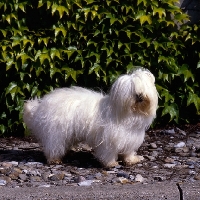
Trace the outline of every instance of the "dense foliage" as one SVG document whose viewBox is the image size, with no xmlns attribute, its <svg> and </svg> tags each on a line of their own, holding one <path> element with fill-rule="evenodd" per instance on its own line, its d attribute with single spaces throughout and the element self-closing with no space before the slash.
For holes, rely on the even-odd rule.
<svg viewBox="0 0 200 200">
<path fill-rule="evenodd" d="M 95 88 L 99 87 L 105 91 L 109 86 L 120 74 L 129 72 L 137 66 L 142 66 L 149 69 L 156 77 L 157 86 L 160 96 L 157 124 L 167 120 L 172 122 L 191 121 L 200 114 L 200 102 L 199 79 L 198 81 L 200 62 L 200 26 L 181 25 L 189 18 L 175 4 L 178 0 L 70 0 L 0 0 L 0 86 L 0 129 L 1 133 L 11 133 L 24 132 L 22 121 L 22 111 L 24 100 L 36 96 L 40 96 L 57 87 L 76 85 Z"/>
</svg>

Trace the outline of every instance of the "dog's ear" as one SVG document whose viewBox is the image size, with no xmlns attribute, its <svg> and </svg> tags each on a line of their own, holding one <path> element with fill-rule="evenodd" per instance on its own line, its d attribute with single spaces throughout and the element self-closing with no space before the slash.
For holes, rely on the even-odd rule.
<svg viewBox="0 0 200 200">
<path fill-rule="evenodd" d="M 113 110 L 119 114 L 120 113 L 127 113 L 127 110 L 130 109 L 131 103 L 132 100 L 133 102 L 133 97 L 134 85 L 132 79 L 133 78 L 129 75 L 123 75 L 116 80 L 112 86 L 110 92 L 109 91 L 109 96 Z"/>
</svg>

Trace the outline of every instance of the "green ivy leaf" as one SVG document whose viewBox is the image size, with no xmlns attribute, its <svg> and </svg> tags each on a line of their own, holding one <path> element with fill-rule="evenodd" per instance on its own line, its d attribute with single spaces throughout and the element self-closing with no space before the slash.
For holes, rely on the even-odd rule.
<svg viewBox="0 0 200 200">
<path fill-rule="evenodd" d="M 56 27 L 55 30 L 55 37 L 57 37 L 60 31 L 61 33 L 62 31 L 63 36 L 66 37 L 67 32 L 65 28 L 63 27 Z"/>
<path fill-rule="evenodd" d="M 186 82 L 190 77 L 194 83 L 195 78 L 194 77 L 194 76 L 190 70 L 189 70 L 187 65 L 185 64 L 181 66 L 178 71 L 178 75 L 183 75 L 184 79 L 184 82 Z"/>
<path fill-rule="evenodd" d="M 13 82 L 11 82 L 6 89 L 6 94 L 5 92 L 6 95 L 10 93 L 14 93 L 16 90 L 18 86 L 17 87 L 17 83 Z"/>
<path fill-rule="evenodd" d="M 24 12 L 25 12 L 25 10 L 26 2 L 22 2 L 24 3 L 19 3 L 18 5 L 20 9 Z"/>
<path fill-rule="evenodd" d="M 53 61 L 55 57 L 55 56 L 59 58 L 61 60 L 63 60 L 61 57 L 60 51 L 55 48 L 52 48 L 50 52 L 50 56 Z"/>
<path fill-rule="evenodd" d="M 27 61 L 29 59 L 33 61 L 34 61 L 34 59 L 25 53 L 23 52 L 19 54 L 18 54 L 16 58 L 19 59 L 20 57 L 22 61 L 22 65 L 24 65 Z"/>
<path fill-rule="evenodd" d="M 189 92 L 189 96 L 187 100 L 187 106 L 191 105 L 189 104 L 194 104 L 196 108 L 197 112 L 198 111 L 200 110 L 200 99 L 197 94 L 195 94 L 191 92 Z"/>
<path fill-rule="evenodd" d="M 162 18 L 162 16 L 166 17 L 166 14 L 165 9 L 158 7 L 160 8 L 154 7 L 153 8 L 153 16 L 156 15 L 157 12 L 159 16 L 159 18 Z"/>
<path fill-rule="evenodd" d="M 165 103 L 164 108 L 162 112 L 162 116 L 169 114 L 170 116 L 170 121 L 174 120 L 177 124 L 178 122 L 179 114 L 179 110 L 177 104 L 175 103 L 171 103 L 173 104 L 168 105 L 168 103 Z"/>
<path fill-rule="evenodd" d="M 7 33 L 8 32 L 2 29 L 0 29 L 0 30 L 2 33 L 5 38 L 7 34 Z"/>
<path fill-rule="evenodd" d="M 187 21 L 185 20 L 189 20 L 189 18 L 187 14 L 185 14 L 179 13 L 181 14 L 177 14 L 173 17 L 180 22 L 182 22 L 183 20 Z"/>
<path fill-rule="evenodd" d="M 90 75 L 92 72 L 96 72 L 95 73 L 98 78 L 100 78 L 100 76 L 99 72 L 101 68 L 101 66 L 99 64 L 95 63 L 94 64 L 90 69 L 89 72 Z"/>
<path fill-rule="evenodd" d="M 66 7 L 62 6 L 57 6 L 56 9 L 59 13 L 60 19 L 63 17 L 64 11 L 68 16 L 69 14 L 68 9 Z"/>
<path fill-rule="evenodd" d="M 140 20 L 141 25 L 142 25 L 146 22 L 148 22 L 148 24 L 152 24 L 152 22 L 151 15 L 144 15 L 139 18 Z"/>
<path fill-rule="evenodd" d="M 6 126 L 2 124 L 0 124 L 0 130 L 1 134 L 4 134 L 6 130 Z"/>
<path fill-rule="evenodd" d="M 137 0 L 137 5 L 141 4 L 142 3 L 143 3 L 145 7 L 147 4 L 147 0 Z"/>
<path fill-rule="evenodd" d="M 32 89 L 31 93 L 31 97 L 32 97 L 36 96 L 38 89 L 37 85 L 36 87 L 35 85 Z"/>
<path fill-rule="evenodd" d="M 200 62 L 197 63 L 197 68 L 200 68 Z"/>
</svg>

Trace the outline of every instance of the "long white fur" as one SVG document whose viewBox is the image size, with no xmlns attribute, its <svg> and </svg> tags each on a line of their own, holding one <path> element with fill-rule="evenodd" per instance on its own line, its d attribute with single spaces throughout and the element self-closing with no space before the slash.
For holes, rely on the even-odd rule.
<svg viewBox="0 0 200 200">
<path fill-rule="evenodd" d="M 41 99 L 35 99 L 27 101 L 24 105 L 24 121 L 27 126 L 43 146 L 44 153 L 49 163 L 60 161 L 70 148 L 80 142 L 85 142 L 93 148 L 96 156 L 104 165 L 109 167 L 117 165 L 117 159 L 119 154 L 123 155 L 124 161 L 128 164 L 133 164 L 141 160 L 141 157 L 137 156 L 136 152 L 141 145 L 144 139 L 145 131 L 156 116 L 156 112 L 158 100 L 157 92 L 154 84 L 155 78 L 149 71 L 142 68 L 135 71 L 131 74 L 121 76 L 114 82 L 108 95 L 104 95 L 90 90 L 79 87 L 63 88 L 57 89 L 46 95 Z M 139 94 L 148 99 L 148 106 L 142 106 L 142 102 L 137 102 L 137 96 Z"/>
</svg>

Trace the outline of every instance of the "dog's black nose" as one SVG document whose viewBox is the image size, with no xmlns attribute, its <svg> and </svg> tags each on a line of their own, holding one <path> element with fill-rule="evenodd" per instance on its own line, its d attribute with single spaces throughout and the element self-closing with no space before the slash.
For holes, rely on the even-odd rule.
<svg viewBox="0 0 200 200">
<path fill-rule="evenodd" d="M 140 93 L 141 94 L 137 94 L 136 97 L 136 102 L 142 102 L 144 100 L 144 96 Z"/>
</svg>

